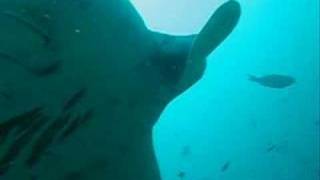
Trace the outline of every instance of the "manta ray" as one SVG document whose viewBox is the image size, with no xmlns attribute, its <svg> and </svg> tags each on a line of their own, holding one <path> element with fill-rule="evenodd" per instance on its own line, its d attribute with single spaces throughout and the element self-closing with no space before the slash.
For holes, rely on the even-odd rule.
<svg viewBox="0 0 320 180">
<path fill-rule="evenodd" d="M 190 87 L 200 79 L 205 69 L 207 56 L 231 33 L 238 21 L 240 14 L 240 4 L 233 0 L 229 0 L 215 11 L 199 34 L 180 36 L 175 36 L 152 31 L 147 28 L 143 20 L 130 1 L 126 0 L 0 0 L 0 180 L 154 180 L 161 179 L 153 147 L 152 136 L 152 129 L 167 104 Z"/>
</svg>

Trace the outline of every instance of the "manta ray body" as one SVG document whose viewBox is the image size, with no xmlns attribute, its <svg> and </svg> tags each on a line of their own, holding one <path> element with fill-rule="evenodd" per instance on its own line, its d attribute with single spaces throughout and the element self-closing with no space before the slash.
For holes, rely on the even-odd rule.
<svg viewBox="0 0 320 180">
<path fill-rule="evenodd" d="M 215 12 L 201 32 L 197 35 L 183 36 L 172 36 L 151 31 L 145 25 L 142 19 L 128 0 L 0 0 L 0 180 L 102 180 L 161 180 L 152 144 L 152 129 L 161 113 L 167 104 L 201 78 L 205 67 L 205 59 L 228 35 L 234 28 L 240 15 L 239 3 L 231 0 L 224 4 Z"/>
</svg>

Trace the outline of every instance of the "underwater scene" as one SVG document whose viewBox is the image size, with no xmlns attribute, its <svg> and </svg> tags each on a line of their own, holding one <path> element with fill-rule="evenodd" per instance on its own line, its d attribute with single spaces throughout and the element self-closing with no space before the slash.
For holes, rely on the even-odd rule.
<svg viewBox="0 0 320 180">
<path fill-rule="evenodd" d="M 268 0 L 239 0 L 242 7 L 242 14 L 238 25 L 228 39 L 208 57 L 207 66 L 204 76 L 199 82 L 186 92 L 177 98 L 167 107 L 156 126 L 154 139 L 159 160 L 162 174 L 164 180 L 300 180 L 318 180 L 320 175 L 319 168 L 319 81 L 319 0 L 286 0 L 282 1 Z M 213 10 L 226 1 L 222 0 L 183 1 L 155 0 L 151 1 L 135 0 L 136 4 L 144 14 L 149 26 L 157 30 L 175 34 L 185 34 L 198 32 Z M 252 81 L 252 76 L 263 77 L 277 74 L 289 76 L 295 80 L 289 87 L 273 88 L 267 86 L 290 83 L 291 80 L 282 80 L 275 76 L 264 80 Z"/>
<path fill-rule="evenodd" d="M 0 0 L 0 180 L 320 180 L 320 74 L 319 69 L 320 45 L 320 4 L 318 0 L 100 0 Z"/>
</svg>

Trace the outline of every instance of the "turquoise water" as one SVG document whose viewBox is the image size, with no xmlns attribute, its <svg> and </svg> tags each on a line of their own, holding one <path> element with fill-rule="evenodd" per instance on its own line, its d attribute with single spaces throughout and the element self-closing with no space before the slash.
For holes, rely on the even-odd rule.
<svg viewBox="0 0 320 180">
<path fill-rule="evenodd" d="M 319 0 L 239 0 L 242 8 L 242 15 L 239 23 L 231 34 L 208 58 L 208 66 L 202 79 L 182 94 L 175 97 L 199 77 L 203 63 L 202 58 L 231 30 L 239 14 L 238 3 L 230 1 L 221 8 L 210 18 L 214 11 L 227 0 L 132 0 L 149 29 L 175 35 L 186 35 L 198 33 L 207 24 L 199 38 L 193 41 L 194 36 L 178 37 L 149 31 L 128 0 L 0 0 L 0 180 L 202 180 L 318 180 L 320 175 L 319 158 L 319 7 Z"/>
<path fill-rule="evenodd" d="M 319 167 L 319 0 L 241 0 L 242 10 L 242 16 L 239 24 L 236 29 L 226 41 L 209 57 L 207 70 L 203 79 L 168 106 L 156 126 L 154 141 L 163 179 L 168 180 L 180 179 L 179 172 L 185 173 L 185 180 L 284 180 L 314 180 L 319 179 L 320 172 Z M 224 1 L 212 0 L 205 0 L 200 2 L 191 0 L 187 1 L 178 0 L 174 1 L 154 1 L 134 0 L 135 4 L 138 8 L 149 26 L 154 29 L 173 34 L 185 34 L 198 32 L 214 9 Z M 273 73 L 286 74 L 294 77 L 298 81 L 292 86 L 285 89 L 270 89 L 251 82 L 247 80 L 247 74 L 264 75 Z"/>
</svg>

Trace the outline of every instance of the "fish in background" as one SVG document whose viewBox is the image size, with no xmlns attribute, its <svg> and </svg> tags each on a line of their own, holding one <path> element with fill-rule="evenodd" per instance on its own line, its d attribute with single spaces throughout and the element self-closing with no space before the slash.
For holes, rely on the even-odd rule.
<svg viewBox="0 0 320 180">
<path fill-rule="evenodd" d="M 269 152 L 267 153 L 275 151 L 277 148 L 278 150 L 278 146 L 274 144 L 271 145 L 267 147 L 266 152 Z"/>
<path fill-rule="evenodd" d="M 228 161 L 226 162 L 221 166 L 220 171 L 223 172 L 227 171 L 229 168 L 231 164 L 231 163 L 232 162 Z"/>
<path fill-rule="evenodd" d="M 187 157 L 191 155 L 191 147 L 187 145 L 186 144 L 183 148 L 182 146 L 181 155 L 183 157 Z"/>
<path fill-rule="evenodd" d="M 249 80 L 253 82 L 258 83 L 258 84 L 266 87 L 279 89 L 288 87 L 292 85 L 297 82 L 296 81 L 295 78 L 292 77 L 287 75 L 273 74 L 269 74 L 271 75 L 260 76 L 260 77 L 252 75 L 249 75 Z"/>
<path fill-rule="evenodd" d="M 280 142 L 274 143 L 272 143 L 272 142 L 268 144 L 268 146 L 266 148 L 266 152 L 269 153 L 282 153 L 282 154 L 287 152 L 288 148 L 288 142 L 289 144 L 288 140 L 285 140 Z"/>
<path fill-rule="evenodd" d="M 179 179 L 183 180 L 185 178 L 186 174 L 184 171 L 179 171 L 177 175 L 179 178 Z"/>
</svg>

